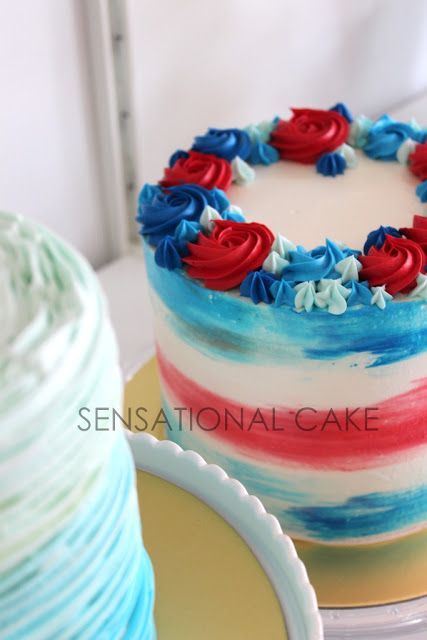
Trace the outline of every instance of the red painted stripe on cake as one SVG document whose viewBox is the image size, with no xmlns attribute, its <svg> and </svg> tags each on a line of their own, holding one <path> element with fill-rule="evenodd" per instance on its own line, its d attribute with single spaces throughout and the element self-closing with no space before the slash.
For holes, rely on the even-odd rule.
<svg viewBox="0 0 427 640">
<path fill-rule="evenodd" d="M 262 453 L 276 459 L 293 461 L 312 466 L 326 466 L 336 469 L 362 469 L 378 463 L 379 456 L 397 454 L 427 442 L 427 378 L 417 381 L 417 385 L 411 390 L 370 407 L 366 420 L 363 408 L 352 414 L 356 408 L 333 408 L 334 414 L 330 414 L 330 408 L 301 411 L 300 407 L 276 407 L 274 417 L 271 409 L 239 404 L 231 399 L 219 396 L 182 374 L 157 348 L 159 371 L 168 401 L 172 400 L 175 407 L 191 408 L 193 413 L 193 430 L 203 431 L 204 436 L 238 447 L 247 454 L 259 458 Z M 183 429 L 187 428 L 188 411 L 183 414 Z M 199 413 L 204 430 L 197 424 L 196 417 Z M 346 411 L 359 429 L 346 419 Z M 237 417 L 242 426 L 238 426 L 231 416 Z M 215 411 L 205 409 L 214 407 Z M 325 420 L 329 421 L 321 428 Z"/>
</svg>

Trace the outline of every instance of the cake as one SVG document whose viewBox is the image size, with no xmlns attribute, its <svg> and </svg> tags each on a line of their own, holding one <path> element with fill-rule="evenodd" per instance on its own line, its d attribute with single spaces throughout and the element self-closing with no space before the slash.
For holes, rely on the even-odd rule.
<svg viewBox="0 0 427 640">
<path fill-rule="evenodd" d="M 212 129 L 196 138 L 188 151 L 176 150 L 158 184 L 142 187 L 138 212 L 155 317 L 158 362 L 167 435 L 181 446 L 199 451 L 209 462 L 216 462 L 262 500 L 294 539 L 325 545 L 352 546 L 393 541 L 425 528 L 427 523 L 427 274 L 427 131 L 414 122 L 398 122 L 385 115 L 373 121 L 363 116 L 353 117 L 347 106 L 340 103 L 329 109 L 293 109 L 291 115 L 241 129 Z"/>
<path fill-rule="evenodd" d="M 151 563 L 142 543 L 133 464 L 129 448 L 122 432 L 114 429 L 111 419 L 112 409 L 121 410 L 122 388 L 116 344 L 96 276 L 84 260 L 63 242 L 43 228 L 16 215 L 0 214 L 0 514 L 0 635 L 5 640 L 28 638 L 88 639 L 117 638 L 151 640 L 155 637 L 152 616 L 154 587 Z M 109 418 L 96 422 L 94 415 L 99 407 L 110 407 Z"/>
</svg>

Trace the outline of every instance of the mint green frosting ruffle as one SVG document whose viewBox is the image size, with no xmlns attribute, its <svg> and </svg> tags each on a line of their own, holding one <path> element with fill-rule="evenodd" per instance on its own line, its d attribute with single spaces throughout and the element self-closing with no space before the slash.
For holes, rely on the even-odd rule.
<svg viewBox="0 0 427 640">
<path fill-rule="evenodd" d="M 122 388 L 117 349 L 103 296 L 95 274 L 83 258 L 46 229 L 19 216 L 0 213 L 0 621 L 1 637 L 6 639 L 83 637 L 92 640 L 102 637 L 152 638 L 153 583 L 151 566 L 141 544 L 140 523 L 135 491 L 133 462 L 122 432 L 111 428 L 112 409 L 121 410 Z M 93 425 L 96 407 L 109 407 L 110 420 L 101 424 L 107 431 L 97 431 Z M 84 415 L 91 416 L 92 427 L 83 431 L 79 426 L 87 426 L 79 414 L 80 408 L 88 408 Z M 134 625 L 139 635 L 127 635 Z"/>
</svg>

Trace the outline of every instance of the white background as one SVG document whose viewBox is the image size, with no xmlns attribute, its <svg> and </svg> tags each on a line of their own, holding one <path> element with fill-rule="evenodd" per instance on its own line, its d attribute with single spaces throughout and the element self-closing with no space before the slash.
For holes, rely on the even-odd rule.
<svg viewBox="0 0 427 640">
<path fill-rule="evenodd" d="M 375 115 L 427 89 L 427 1 L 421 0 L 119 0 L 112 0 L 127 16 L 128 73 L 132 92 L 129 103 L 135 134 L 137 185 L 158 179 L 171 150 L 189 145 L 193 136 L 209 126 L 242 125 L 277 114 L 285 114 L 288 105 L 328 106 L 338 100 L 346 100 L 354 110 Z M 109 4 L 105 0 L 0 0 L 0 208 L 25 214 L 48 224 L 76 245 L 98 267 L 114 257 L 111 233 L 107 232 L 104 164 L 96 128 L 103 114 L 102 104 L 95 101 L 94 88 L 97 79 L 92 72 L 86 7 Z"/>
<path fill-rule="evenodd" d="M 317 106 L 327 108 L 339 100 L 347 102 L 353 111 L 377 115 L 427 87 L 427 2 L 422 0 L 158 0 L 154 2 L 127 0 L 137 151 L 139 182 L 157 180 L 171 152 L 180 147 L 189 147 L 194 135 L 203 132 L 209 126 L 241 126 L 277 115 L 286 115 L 288 106 Z"/>
<path fill-rule="evenodd" d="M 85 31 L 78 2 L 71 0 L 0 0 L 0 209 L 23 213 L 49 225 L 76 245 L 97 266 L 109 259 L 108 240 L 103 223 L 101 198 L 94 133 L 91 89 L 87 69 L 87 51 L 85 41 Z"/>
</svg>

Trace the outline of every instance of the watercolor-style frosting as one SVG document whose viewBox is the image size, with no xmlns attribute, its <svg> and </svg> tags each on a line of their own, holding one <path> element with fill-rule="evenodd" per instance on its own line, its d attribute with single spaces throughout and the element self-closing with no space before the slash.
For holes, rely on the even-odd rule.
<svg viewBox="0 0 427 640">
<path fill-rule="evenodd" d="M 196 449 L 210 461 L 217 462 L 263 500 L 268 510 L 277 515 L 285 528 L 295 538 L 335 544 L 367 543 L 390 539 L 424 527 L 427 520 L 426 416 L 427 412 L 427 311 L 424 301 L 394 302 L 382 311 L 375 306 L 353 306 L 342 317 L 316 312 L 296 315 L 289 307 L 278 310 L 270 305 L 256 304 L 235 294 L 211 291 L 178 271 L 166 272 L 156 266 L 150 247 L 145 252 L 156 318 L 158 357 L 164 407 L 170 421 L 169 437 L 184 447 Z M 220 423 L 215 413 L 204 410 L 213 406 L 220 415 Z M 194 418 L 200 411 L 202 429 Z M 188 409 L 194 410 L 191 425 Z M 175 411 L 182 406 L 188 411 Z"/>
<path fill-rule="evenodd" d="M 121 408 L 122 385 L 116 345 L 104 301 L 95 274 L 81 257 L 47 230 L 16 215 L 0 214 L 0 462 L 0 636 L 6 640 L 25 638 L 119 638 L 152 640 L 154 633 L 152 617 L 154 585 L 151 564 L 142 544 L 132 458 L 122 432 L 112 429 L 111 418 L 102 422 L 102 432 L 94 428 L 94 412 L 97 407 Z M 78 413 L 84 406 L 91 421 L 91 429 Z"/>
<path fill-rule="evenodd" d="M 197 185 L 182 185 L 165 191 L 161 186 L 144 186 L 139 201 L 139 213 L 156 321 L 158 362 L 170 438 L 221 465 L 261 499 L 294 538 L 334 545 L 373 543 L 396 539 L 427 526 L 427 280 L 425 196 L 426 131 L 415 122 L 399 123 L 384 115 L 374 122 L 360 115 L 354 119 L 346 106 L 340 103 L 328 110 L 294 109 L 289 118 L 246 128 L 241 136 L 236 130 L 210 130 L 206 136 L 196 139 L 196 152 L 215 155 L 232 163 L 232 183 L 225 196 L 217 187 L 204 191 L 205 172 Z M 238 151 L 249 138 L 252 149 L 243 155 Z M 209 177 L 218 175 L 216 165 L 209 163 Z M 185 164 L 183 159 L 176 168 L 181 172 Z"/>
</svg>

